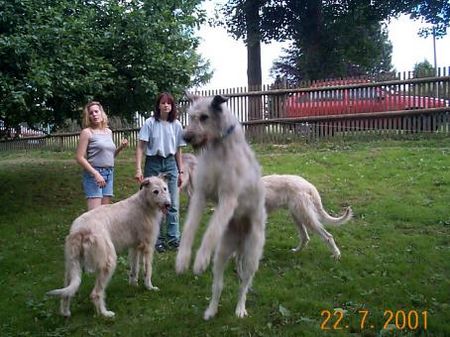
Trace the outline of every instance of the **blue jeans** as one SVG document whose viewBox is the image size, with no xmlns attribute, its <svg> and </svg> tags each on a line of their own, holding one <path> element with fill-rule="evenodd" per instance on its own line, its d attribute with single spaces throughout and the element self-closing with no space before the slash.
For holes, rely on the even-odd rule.
<svg viewBox="0 0 450 337">
<path fill-rule="evenodd" d="M 161 173 L 167 174 L 168 178 L 168 185 L 171 201 L 171 206 L 166 217 L 166 226 L 161 224 L 159 236 L 156 245 L 166 242 L 169 244 L 176 242 L 178 243 L 180 239 L 179 222 L 179 195 L 177 181 L 178 183 L 178 170 L 174 154 L 166 158 L 159 156 L 147 156 L 145 161 L 144 172 L 144 177 L 155 176 Z"/>
</svg>

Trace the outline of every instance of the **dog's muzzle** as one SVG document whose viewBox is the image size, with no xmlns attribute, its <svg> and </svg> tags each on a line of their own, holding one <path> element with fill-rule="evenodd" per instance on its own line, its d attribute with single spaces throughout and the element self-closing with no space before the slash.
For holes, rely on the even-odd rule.
<svg viewBox="0 0 450 337">
<path fill-rule="evenodd" d="M 183 134 L 183 139 L 188 143 L 192 145 L 194 149 L 196 149 L 205 146 L 208 142 L 208 137 L 205 135 L 201 135 L 201 137 L 192 132 L 186 131 Z"/>
<path fill-rule="evenodd" d="M 165 203 L 161 208 L 160 206 L 161 211 L 165 214 L 167 214 L 168 213 L 171 206 L 171 203 Z"/>
</svg>

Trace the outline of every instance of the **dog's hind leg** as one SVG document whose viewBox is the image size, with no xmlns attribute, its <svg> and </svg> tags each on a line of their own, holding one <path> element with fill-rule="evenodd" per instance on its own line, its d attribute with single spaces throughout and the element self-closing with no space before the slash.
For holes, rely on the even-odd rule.
<svg viewBox="0 0 450 337">
<path fill-rule="evenodd" d="M 330 249 L 332 253 L 334 258 L 337 260 L 339 260 L 341 256 L 341 253 L 334 240 L 334 238 L 332 234 L 331 234 L 322 227 L 319 228 L 319 233 Z"/>
<path fill-rule="evenodd" d="M 225 234 L 220 243 L 217 249 L 214 257 L 213 274 L 212 296 L 208 307 L 204 313 L 204 319 L 207 320 L 214 317 L 217 313 L 221 294 L 223 287 L 223 277 L 226 264 L 229 259 L 232 255 L 236 248 L 236 242 L 239 242 L 235 236 Z"/>
<path fill-rule="evenodd" d="M 293 252 L 298 252 L 302 250 L 302 249 L 306 247 L 310 240 L 306 227 L 303 224 L 303 219 L 297 214 L 298 210 L 296 211 L 291 211 L 291 214 L 295 222 L 298 234 L 299 242 L 297 247 L 293 248 L 292 249 Z"/>
<path fill-rule="evenodd" d="M 113 246 L 112 242 L 106 243 L 109 247 L 105 247 L 106 253 L 106 258 L 102 264 L 98 265 L 98 273 L 94 289 L 91 293 L 91 298 L 98 313 L 106 317 L 114 317 L 115 313 L 106 309 L 105 300 L 105 290 L 113 274 L 116 267 L 117 259 L 116 253 Z"/>
<path fill-rule="evenodd" d="M 129 284 L 136 286 L 138 285 L 139 272 L 140 266 L 140 250 L 134 247 L 129 249 L 129 262 L 130 266 L 129 279 Z"/>
<path fill-rule="evenodd" d="M 305 219 L 307 219 L 305 225 L 318 234 L 324 241 L 328 246 L 332 253 L 334 258 L 337 260 L 339 259 L 341 255 L 340 251 L 335 242 L 332 234 L 325 230 L 325 229 L 318 219 L 316 212 L 306 207 L 305 212 Z"/>
<path fill-rule="evenodd" d="M 337 260 L 340 258 L 341 254 L 339 249 L 336 244 L 332 235 L 327 231 L 325 229 L 323 225 L 319 220 L 321 215 L 316 211 L 316 206 L 313 199 L 309 197 L 304 197 L 300 203 L 296 207 L 296 212 L 303 220 L 303 225 L 305 229 L 310 229 L 319 235 L 324 241 L 328 246 L 332 253 L 334 258 Z"/>
<path fill-rule="evenodd" d="M 244 246 L 239 247 L 236 261 L 238 265 L 237 268 L 240 280 L 240 284 L 238 302 L 235 309 L 236 316 L 240 318 L 247 316 L 246 303 L 247 293 L 252 284 L 253 278 L 259 266 L 259 262 L 263 253 L 263 248 L 265 239 L 264 234 L 264 227 L 261 228 L 259 223 L 258 225 L 254 225 L 250 233 L 247 233 L 248 237 L 241 243 Z"/>
<path fill-rule="evenodd" d="M 65 317 L 69 317 L 71 316 L 70 307 L 71 297 L 69 296 L 62 296 L 60 302 L 60 311 L 61 315 Z M 64 286 L 67 287 L 70 283 L 70 270 L 66 270 L 65 273 L 65 279 Z"/>
</svg>

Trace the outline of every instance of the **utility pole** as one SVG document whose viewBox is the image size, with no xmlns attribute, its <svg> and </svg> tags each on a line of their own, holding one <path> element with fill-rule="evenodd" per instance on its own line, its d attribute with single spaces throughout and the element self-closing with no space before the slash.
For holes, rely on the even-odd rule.
<svg viewBox="0 0 450 337">
<path fill-rule="evenodd" d="M 436 38 L 435 27 L 433 27 L 433 44 L 434 58 L 434 62 L 435 76 L 439 75 L 438 74 L 437 67 L 437 61 L 436 44 Z"/>
<path fill-rule="evenodd" d="M 436 42 L 436 35 L 435 28 L 433 25 L 433 45 L 434 59 L 434 63 L 435 75 L 437 78 L 438 74 L 437 61 Z M 439 96 L 439 87 L 437 83 L 434 83 L 435 87 L 435 97 L 438 98 Z"/>
</svg>

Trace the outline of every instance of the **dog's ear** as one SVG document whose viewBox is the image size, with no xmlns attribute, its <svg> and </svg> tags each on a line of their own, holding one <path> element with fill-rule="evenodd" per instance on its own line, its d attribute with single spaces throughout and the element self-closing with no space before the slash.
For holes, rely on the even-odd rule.
<svg viewBox="0 0 450 337">
<path fill-rule="evenodd" d="M 167 173 L 159 173 L 158 178 L 162 179 L 163 180 L 167 183 L 168 183 L 169 179 L 169 174 Z"/>
<path fill-rule="evenodd" d="M 189 101 L 191 103 L 199 99 L 200 97 L 200 96 L 193 94 L 187 91 L 184 91 L 184 93 L 186 97 Z"/>
<path fill-rule="evenodd" d="M 150 179 L 146 178 L 147 179 L 144 179 L 140 185 L 140 190 L 144 187 L 148 186 L 150 183 Z"/>
<path fill-rule="evenodd" d="M 214 111 L 222 111 L 221 106 L 221 104 L 227 101 L 228 99 L 229 98 L 221 95 L 215 95 L 211 103 L 211 107 L 212 107 Z"/>
</svg>

